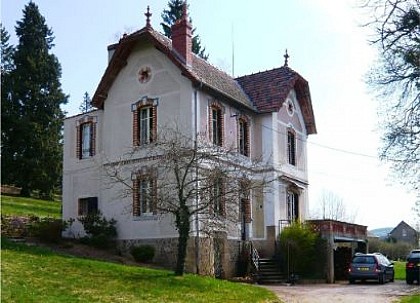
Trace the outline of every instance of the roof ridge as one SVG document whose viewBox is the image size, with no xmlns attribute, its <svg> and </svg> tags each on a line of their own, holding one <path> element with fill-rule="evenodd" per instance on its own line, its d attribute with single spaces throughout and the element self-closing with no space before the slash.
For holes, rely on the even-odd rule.
<svg viewBox="0 0 420 303">
<path fill-rule="evenodd" d="M 257 72 L 240 76 L 235 78 L 236 79 L 244 78 L 245 77 L 257 75 L 273 71 L 282 69 L 286 69 L 291 71 L 292 72 L 297 74 L 298 73 L 289 67 L 287 66 L 279 66 L 281 67 L 276 67 L 268 70 L 262 71 Z"/>
</svg>

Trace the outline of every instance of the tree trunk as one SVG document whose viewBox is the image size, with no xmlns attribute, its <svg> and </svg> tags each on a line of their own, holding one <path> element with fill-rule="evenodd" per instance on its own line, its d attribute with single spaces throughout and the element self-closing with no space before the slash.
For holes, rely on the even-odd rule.
<svg viewBox="0 0 420 303">
<path fill-rule="evenodd" d="M 179 235 L 178 240 L 178 250 L 177 261 L 175 271 L 175 275 L 182 276 L 184 272 L 184 268 L 186 255 L 187 251 L 187 243 L 189 236 L 190 229 L 189 214 L 188 209 L 185 207 L 180 210 L 176 215 L 176 223 L 178 230 Z"/>
</svg>

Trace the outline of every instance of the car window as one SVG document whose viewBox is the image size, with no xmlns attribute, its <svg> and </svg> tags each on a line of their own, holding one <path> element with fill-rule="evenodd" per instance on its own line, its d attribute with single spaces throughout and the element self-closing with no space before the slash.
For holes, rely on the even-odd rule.
<svg viewBox="0 0 420 303">
<path fill-rule="evenodd" d="M 411 253 L 409 256 L 409 258 L 420 258 L 420 252 L 417 253 L 416 251 L 415 253 Z"/>
<path fill-rule="evenodd" d="M 357 256 L 353 259 L 352 263 L 363 264 L 372 264 L 376 263 L 374 258 L 370 256 Z"/>
</svg>

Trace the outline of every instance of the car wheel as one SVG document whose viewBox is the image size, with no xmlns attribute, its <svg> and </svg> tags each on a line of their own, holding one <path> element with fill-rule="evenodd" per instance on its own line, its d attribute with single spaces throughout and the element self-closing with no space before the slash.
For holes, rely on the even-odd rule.
<svg viewBox="0 0 420 303">
<path fill-rule="evenodd" d="M 355 280 L 351 278 L 350 277 L 349 282 L 350 284 L 354 284 L 355 282 Z"/>
<path fill-rule="evenodd" d="M 406 283 L 409 284 L 413 284 L 413 280 L 411 279 L 406 279 Z"/>
<path fill-rule="evenodd" d="M 394 282 L 394 274 L 392 274 L 390 281 L 390 282 Z"/>
<path fill-rule="evenodd" d="M 379 285 L 380 284 L 384 284 L 385 282 L 385 278 L 386 280 L 385 275 L 386 274 L 380 274 L 378 278 Z"/>
</svg>

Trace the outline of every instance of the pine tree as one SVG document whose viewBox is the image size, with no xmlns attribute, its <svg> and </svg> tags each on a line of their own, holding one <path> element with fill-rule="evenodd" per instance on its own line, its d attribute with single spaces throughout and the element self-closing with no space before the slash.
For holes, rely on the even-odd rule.
<svg viewBox="0 0 420 303">
<path fill-rule="evenodd" d="M 17 112 L 11 101 L 12 84 L 11 79 L 11 72 L 14 67 L 13 61 L 14 47 L 9 44 L 9 35 L 5 28 L 1 24 L 1 139 L 2 161 L 2 184 L 12 184 L 14 178 L 9 174 L 3 173 L 6 171 L 12 171 L 11 167 L 10 156 L 13 153 L 10 147 L 11 133 L 13 135 L 16 116 Z"/>
<path fill-rule="evenodd" d="M 88 93 L 86 91 L 83 97 L 83 100 L 79 107 L 80 112 L 82 113 L 86 113 L 94 109 L 93 105 L 92 107 L 91 99 Z"/>
<path fill-rule="evenodd" d="M 61 67 L 56 56 L 50 53 L 54 39 L 52 31 L 46 24 L 45 19 L 40 13 L 36 3 L 30 2 L 24 7 L 22 20 L 17 22 L 16 33 L 19 39 L 13 58 L 15 67 L 11 72 L 13 88 L 9 95 L 12 106 L 16 111 L 12 133 L 7 134 L 9 138 L 9 149 L 7 155 L 3 154 L 3 158 L 8 164 L 3 170 L 3 176 L 6 175 L 9 181 L 22 188 L 22 195 L 29 196 L 32 190 L 38 190 L 43 197 L 52 198 L 53 189 L 58 185 L 61 179 L 62 165 L 62 150 L 61 141 L 62 121 L 64 114 L 59 105 L 67 103 L 67 96 L 63 93 L 60 82 L 61 72 Z"/>
<path fill-rule="evenodd" d="M 161 23 L 165 36 L 171 39 L 171 27 L 176 21 L 182 17 L 183 8 L 184 2 L 183 0 L 169 0 L 168 5 L 169 9 L 165 9 L 161 15 L 163 22 Z M 192 41 L 192 51 L 200 57 L 205 60 L 207 60 L 209 56 L 208 54 L 205 54 L 205 47 L 201 47 L 201 41 L 199 35 L 194 35 L 196 28 L 193 28 L 192 33 L 193 36 Z M 190 17 L 190 23 L 192 23 L 192 19 Z"/>
</svg>

